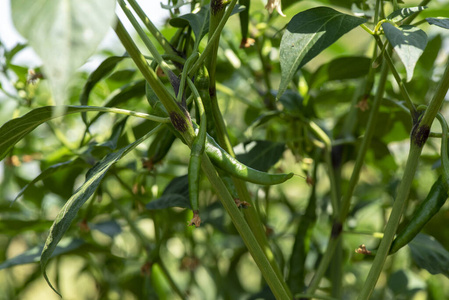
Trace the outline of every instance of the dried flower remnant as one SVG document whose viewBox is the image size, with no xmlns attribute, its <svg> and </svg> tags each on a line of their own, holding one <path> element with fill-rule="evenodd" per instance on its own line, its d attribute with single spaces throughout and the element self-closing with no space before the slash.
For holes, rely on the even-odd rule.
<svg viewBox="0 0 449 300">
<path fill-rule="evenodd" d="M 286 16 L 282 11 L 281 4 L 281 0 L 268 0 L 268 2 L 266 6 L 265 7 L 270 14 L 272 13 L 275 8 L 276 10 L 281 16 L 286 17 Z"/>
</svg>

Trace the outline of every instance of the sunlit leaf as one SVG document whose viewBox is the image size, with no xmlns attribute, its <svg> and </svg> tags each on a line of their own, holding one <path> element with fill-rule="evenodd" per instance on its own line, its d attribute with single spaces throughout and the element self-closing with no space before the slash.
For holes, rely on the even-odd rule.
<svg viewBox="0 0 449 300">
<path fill-rule="evenodd" d="M 66 99 L 68 85 L 75 71 L 86 62 L 87 58 L 92 55 L 112 24 L 115 18 L 115 0 L 107 0 L 92 1 L 88 0 L 13 0 L 11 4 L 13 21 L 17 30 L 28 40 L 30 45 L 42 59 L 45 76 L 49 79 L 54 98 L 57 104 L 63 104 Z"/>
<path fill-rule="evenodd" d="M 281 96 L 287 87 L 297 70 L 303 66 L 313 58 L 336 41 L 342 36 L 356 27 L 366 22 L 366 20 L 345 14 L 339 12 L 333 9 L 326 7 L 316 7 L 297 14 L 291 19 L 283 36 L 280 47 L 280 60 L 282 72 L 282 76 L 277 98 Z"/>
<path fill-rule="evenodd" d="M 401 21 L 408 17 L 409 16 L 415 13 L 423 10 L 427 8 L 426 6 L 416 6 L 418 7 L 413 7 L 403 8 L 395 11 L 388 15 L 386 19 L 396 23 Z"/>
<path fill-rule="evenodd" d="M 427 36 L 424 31 L 423 31 L 417 27 L 409 25 L 405 25 L 400 27 L 397 27 L 387 22 L 382 24 L 382 27 L 388 40 L 400 58 L 406 69 L 407 77 L 407 81 L 412 80 L 414 69 L 419 58 L 426 47 L 427 43 Z"/>
</svg>

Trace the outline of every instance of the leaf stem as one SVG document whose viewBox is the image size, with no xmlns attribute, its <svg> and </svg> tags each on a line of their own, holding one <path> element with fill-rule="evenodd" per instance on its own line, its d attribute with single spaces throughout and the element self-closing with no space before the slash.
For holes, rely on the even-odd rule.
<svg viewBox="0 0 449 300">
<path fill-rule="evenodd" d="M 400 89 L 402 95 L 404 99 L 411 114 L 414 123 L 417 121 L 418 113 L 415 106 L 412 101 L 404 84 L 398 72 L 395 67 L 389 51 L 383 51 L 384 58 L 385 58 L 392 73 Z M 375 39 L 377 43 L 381 49 L 385 46 L 384 45 L 381 40 L 380 37 L 376 36 L 375 35 Z"/>
</svg>

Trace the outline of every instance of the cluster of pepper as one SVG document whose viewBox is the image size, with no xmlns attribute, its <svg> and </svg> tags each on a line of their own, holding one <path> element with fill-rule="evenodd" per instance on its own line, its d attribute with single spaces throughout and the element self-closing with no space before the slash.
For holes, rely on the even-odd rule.
<svg viewBox="0 0 449 300">
<path fill-rule="evenodd" d="M 209 79 L 206 68 L 202 68 L 196 75 L 194 82 L 186 75 L 190 65 L 195 59 L 187 59 L 183 69 L 180 86 L 185 87 L 184 80 L 189 88 L 191 93 L 187 100 L 181 102 L 184 108 L 187 108 L 194 100 L 199 117 L 200 124 L 199 125 L 192 121 L 192 124 L 195 129 L 196 136 L 192 144 L 188 171 L 190 204 L 194 215 L 189 225 L 199 226 L 201 222 L 199 215 L 199 183 L 202 153 L 206 153 L 216 167 L 232 176 L 255 184 L 268 185 L 280 184 L 293 177 L 294 173 L 288 173 L 272 174 L 254 169 L 243 164 L 233 157 L 222 148 L 218 144 L 207 132 L 208 127 L 208 122 L 205 109 L 210 101 L 209 86 Z M 159 138 L 157 143 L 153 143 L 148 152 L 148 156 L 151 163 L 154 164 L 161 161 L 177 136 L 183 140 L 181 135 L 175 129 L 172 124 L 166 124 L 167 128 L 160 131 L 158 135 Z M 147 98 L 155 113 L 164 116 L 168 116 L 168 114 L 152 90 L 147 85 Z M 232 187 L 227 186 L 233 196 Z M 178 94 L 183 92 L 180 87 Z M 197 54 L 190 57 L 196 58 Z"/>
</svg>

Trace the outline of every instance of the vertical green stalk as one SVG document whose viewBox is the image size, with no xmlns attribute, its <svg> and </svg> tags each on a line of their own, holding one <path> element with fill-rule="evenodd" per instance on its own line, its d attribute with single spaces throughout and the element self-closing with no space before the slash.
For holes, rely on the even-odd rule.
<svg viewBox="0 0 449 300">
<path fill-rule="evenodd" d="M 388 74 L 388 66 L 384 63 L 382 66 L 380 78 L 376 94 L 369 118 L 366 130 L 357 156 L 355 165 L 350 179 L 349 186 L 343 197 L 339 214 L 333 225 L 332 231 L 326 251 L 313 278 L 307 291 L 309 293 L 313 293 L 318 287 L 319 283 L 327 268 L 334 254 L 340 239 L 343 226 L 349 212 L 352 195 L 359 178 L 360 173 L 368 147 L 370 143 L 375 130 L 375 124 L 383 95 Z"/>
<path fill-rule="evenodd" d="M 411 135 L 411 143 L 410 150 L 403 176 L 392 210 L 391 214 L 387 223 L 383 237 L 369 273 L 358 299 L 360 300 L 369 299 L 374 289 L 387 257 L 396 231 L 404 210 L 406 199 L 407 201 L 410 189 L 417 167 L 422 149 L 430 133 L 430 127 L 438 112 L 444 100 L 444 98 L 449 88 L 449 61 L 448 61 L 445 72 L 441 80 L 438 88 L 423 116 L 420 122 L 414 126 Z"/>
<path fill-rule="evenodd" d="M 225 10 L 225 1 L 219 0 L 211 0 L 211 7 L 210 23 L 209 36 L 210 34 L 209 42 L 206 48 L 212 49 L 207 54 L 206 62 L 205 63 L 209 73 L 210 81 L 209 91 L 212 108 L 212 119 L 214 122 L 217 133 L 217 139 L 221 147 L 227 151 L 230 155 L 235 156 L 232 146 L 229 139 L 225 123 L 220 110 L 217 99 L 215 78 L 217 54 L 219 43 L 219 35 L 224 26 L 224 22 L 229 18 L 231 12 L 237 1 L 235 0 L 232 1 Z M 245 201 L 252 206 L 244 210 L 245 217 L 258 243 L 263 250 L 277 276 L 283 285 L 283 288 L 290 293 L 287 285 L 283 278 L 282 273 L 276 261 L 269 245 L 263 225 L 251 199 L 245 183 L 239 179 L 233 178 L 233 181 L 241 201 Z M 198 60 L 192 68 L 194 70 L 196 65 L 201 60 Z M 206 54 L 204 50 L 202 57 Z"/>
</svg>

